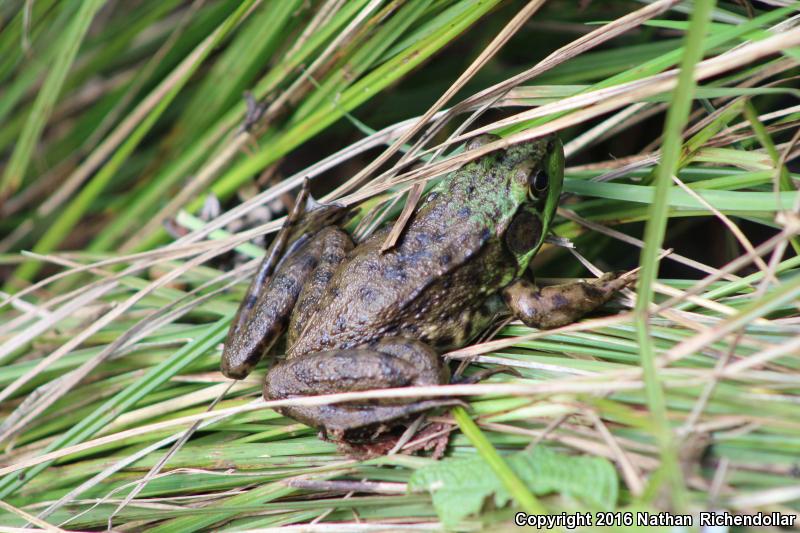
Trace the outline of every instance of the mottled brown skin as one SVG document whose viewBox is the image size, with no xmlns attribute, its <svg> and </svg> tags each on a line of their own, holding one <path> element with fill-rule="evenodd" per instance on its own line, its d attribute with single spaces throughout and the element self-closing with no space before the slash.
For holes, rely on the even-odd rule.
<svg viewBox="0 0 800 533">
<path fill-rule="evenodd" d="M 540 289 L 527 279 L 517 280 L 503 290 L 503 297 L 509 308 L 516 309 L 527 325 L 544 329 L 560 327 L 574 322 L 576 314 L 583 315 L 597 308 L 598 302 L 605 303 L 618 291 L 626 287 L 633 281 L 629 278 L 620 277 L 620 273 L 610 272 L 597 279 L 551 286 Z"/>
<path fill-rule="evenodd" d="M 253 308 L 252 327 L 228 339 L 223 356 L 223 373 L 234 378 L 250 372 L 255 360 L 268 351 L 283 332 L 287 331 L 287 358 L 267 372 L 263 394 L 267 400 L 340 392 L 448 383 L 448 372 L 438 353 L 463 346 L 490 325 L 500 314 L 510 312 L 532 327 L 552 327 L 570 322 L 607 301 L 624 283 L 611 276 L 594 282 L 539 289 L 522 279 L 529 262 L 542 243 L 558 202 L 563 178 L 563 151 L 556 138 L 547 138 L 497 151 L 466 165 L 441 181 L 412 216 L 394 248 L 381 252 L 389 227 L 378 231 L 354 248 L 348 235 L 334 226 L 324 229 L 285 259 Z M 412 415 L 453 401 L 416 399 L 280 408 L 279 412 L 322 430 L 332 440 L 353 442 L 369 440 Z M 471 143 L 470 149 L 496 138 L 486 136 Z"/>
<path fill-rule="evenodd" d="M 263 293 L 252 307 L 244 327 L 239 328 L 238 335 L 230 335 L 226 343 L 226 355 L 222 360 L 222 371 L 226 376 L 238 379 L 246 377 L 264 353 L 285 330 L 291 316 L 309 314 L 311 301 L 307 299 L 297 300 L 301 292 L 307 294 L 324 282 L 324 277 L 330 270 L 331 262 L 341 262 L 347 252 L 353 248 L 352 242 L 348 236 L 335 227 L 326 227 L 282 262 Z"/>
</svg>

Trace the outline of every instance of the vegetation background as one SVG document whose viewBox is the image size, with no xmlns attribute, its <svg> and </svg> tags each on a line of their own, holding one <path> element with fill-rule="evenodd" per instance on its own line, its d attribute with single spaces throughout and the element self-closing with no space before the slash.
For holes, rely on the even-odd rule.
<svg viewBox="0 0 800 533">
<path fill-rule="evenodd" d="M 300 525 L 307 531 L 483 529 L 512 526 L 515 511 L 646 510 L 800 513 L 800 416 L 799 208 L 798 183 L 800 3 L 784 1 L 229 0 L 184 1 L 10 0 L 0 5 L 0 354 L 0 526 L 55 530 L 238 530 Z M 461 396 L 472 405 L 432 418 L 453 430 L 445 459 L 436 463 L 427 452 L 352 460 L 304 426 L 278 415 L 259 399 L 264 364 L 249 378 L 232 384 L 218 372 L 221 342 L 264 247 L 306 175 L 316 197 L 359 206 L 352 228 L 359 237 L 397 216 L 407 199 L 480 152 L 462 150 L 463 140 L 481 131 L 495 131 L 509 144 L 558 131 L 567 149 L 567 179 L 553 244 L 540 252 L 533 269 L 543 282 L 640 267 L 638 285 L 594 317 L 547 333 L 508 323 L 490 340 L 448 355 L 471 364 L 467 372 L 506 364 L 521 375 L 498 374 L 484 383 L 410 392 Z"/>
</svg>

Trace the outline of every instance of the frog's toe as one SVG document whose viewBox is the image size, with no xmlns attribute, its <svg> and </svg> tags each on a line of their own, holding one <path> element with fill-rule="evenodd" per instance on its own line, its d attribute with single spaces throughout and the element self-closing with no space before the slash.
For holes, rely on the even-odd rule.
<svg viewBox="0 0 800 533">
<path fill-rule="evenodd" d="M 590 282 L 603 287 L 613 292 L 635 285 L 637 278 L 637 271 L 612 271 L 604 274 L 596 280 L 588 281 Z"/>
<path fill-rule="evenodd" d="M 413 436 L 413 440 L 402 447 L 402 453 L 409 454 L 422 450 L 431 451 L 431 458 L 437 460 L 442 458 L 449 443 L 452 431 L 458 427 L 454 424 L 436 422 L 428 425 Z"/>
</svg>

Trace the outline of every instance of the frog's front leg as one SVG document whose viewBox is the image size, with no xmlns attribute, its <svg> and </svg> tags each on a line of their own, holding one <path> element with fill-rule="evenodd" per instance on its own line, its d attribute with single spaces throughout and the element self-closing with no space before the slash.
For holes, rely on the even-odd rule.
<svg viewBox="0 0 800 533">
<path fill-rule="evenodd" d="M 526 279 L 517 280 L 503 290 L 503 298 L 513 314 L 528 326 L 544 329 L 559 327 L 572 323 L 610 300 L 616 292 L 635 282 L 635 277 L 622 277 L 617 273 L 608 273 L 597 279 L 550 286 L 541 289 Z"/>
<path fill-rule="evenodd" d="M 241 379 L 247 376 L 253 368 L 285 331 L 299 294 L 307 282 L 316 283 L 319 273 L 326 275 L 342 260 L 353 245 L 349 236 L 339 228 L 331 226 L 325 228 L 283 260 L 265 290 L 261 291 L 256 302 L 250 304 L 247 319 L 240 324 L 236 321 L 230 331 L 224 346 L 221 368 L 224 375 L 230 378 Z"/>
<path fill-rule="evenodd" d="M 420 341 L 398 337 L 387 337 L 377 342 L 357 348 L 313 353 L 293 357 L 274 367 L 267 373 L 263 396 L 268 400 L 410 386 L 438 385 L 448 383 L 448 369 L 436 352 Z M 359 428 L 373 427 L 406 418 L 413 414 L 443 405 L 451 404 L 453 400 L 414 400 L 392 399 L 381 401 L 365 401 L 313 406 L 294 406 L 276 409 L 281 413 L 313 427 L 320 428 L 336 440 L 349 440 L 347 436 Z"/>
</svg>

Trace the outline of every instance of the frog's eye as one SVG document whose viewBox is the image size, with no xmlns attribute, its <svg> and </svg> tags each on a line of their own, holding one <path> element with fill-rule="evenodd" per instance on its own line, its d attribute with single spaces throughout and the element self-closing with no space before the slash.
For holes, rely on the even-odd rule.
<svg viewBox="0 0 800 533">
<path fill-rule="evenodd" d="M 549 177 L 546 171 L 547 170 L 539 169 L 530 176 L 529 181 L 531 191 L 534 195 L 538 197 L 541 193 L 546 191 L 549 185 Z"/>
</svg>

